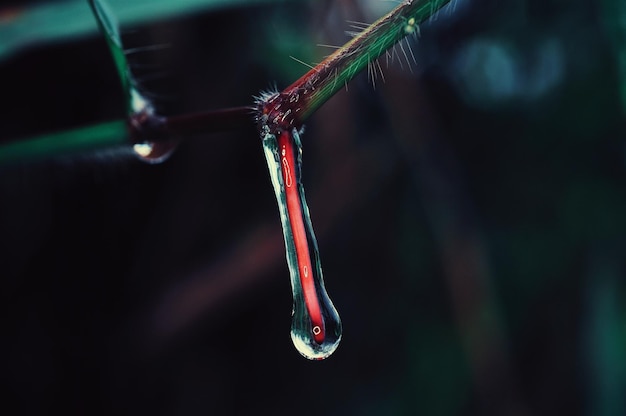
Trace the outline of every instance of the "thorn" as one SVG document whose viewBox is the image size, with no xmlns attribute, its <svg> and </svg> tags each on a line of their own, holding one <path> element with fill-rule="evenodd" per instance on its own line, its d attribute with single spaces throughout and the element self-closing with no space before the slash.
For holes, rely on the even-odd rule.
<svg viewBox="0 0 626 416">
<path fill-rule="evenodd" d="M 417 65 L 417 61 L 411 47 L 409 42 L 407 38 L 404 38 L 404 40 L 412 58 L 412 59 L 416 66 Z"/>
<path fill-rule="evenodd" d="M 337 46 L 326 44 L 317 44 L 318 47 L 323 47 L 335 49 L 340 49 L 341 47 L 342 46 Z"/>
<path fill-rule="evenodd" d="M 408 66 L 409 70 L 411 73 L 413 72 L 411 67 L 410 62 L 407 55 L 405 50 L 403 46 L 402 47 L 402 42 L 398 42 L 398 44 L 400 47 L 400 48 L 402 51 Z M 399 62 L 401 61 L 399 58 Z"/>
<path fill-rule="evenodd" d="M 380 63 L 378 59 L 376 59 L 375 62 L 378 68 L 381 78 L 384 84 L 386 82 L 385 79 Z"/>
<path fill-rule="evenodd" d="M 290 55 L 289 57 L 295 61 L 301 64 L 306 66 L 311 69 L 315 69 L 315 67 L 304 62 Z"/>
</svg>

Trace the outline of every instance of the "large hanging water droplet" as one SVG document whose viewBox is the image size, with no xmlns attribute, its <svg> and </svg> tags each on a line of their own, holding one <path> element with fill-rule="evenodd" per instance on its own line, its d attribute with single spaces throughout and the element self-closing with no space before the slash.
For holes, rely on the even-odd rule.
<svg viewBox="0 0 626 416">
<path fill-rule="evenodd" d="M 338 346 L 342 336 L 342 328 L 339 316 L 325 290 L 317 244 L 312 227 L 309 211 L 300 179 L 302 149 L 297 129 L 280 133 L 278 137 L 270 133 L 266 134 L 263 139 L 263 146 L 271 178 L 278 204 L 285 241 L 287 262 L 289 267 L 293 297 L 293 309 L 291 337 L 295 347 L 305 358 L 321 360 L 332 354 Z"/>
</svg>

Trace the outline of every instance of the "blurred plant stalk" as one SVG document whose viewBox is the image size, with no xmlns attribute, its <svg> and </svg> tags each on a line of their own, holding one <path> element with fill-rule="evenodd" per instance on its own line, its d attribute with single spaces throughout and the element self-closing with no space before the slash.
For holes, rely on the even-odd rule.
<svg viewBox="0 0 626 416">
<path fill-rule="evenodd" d="M 0 61 L 10 58 L 14 54 L 30 46 L 63 41 L 92 35 L 96 29 L 93 25 L 92 17 L 83 0 L 23 2 L 29 5 L 9 4 L 12 2 L 3 2 L 0 7 Z M 155 20 L 179 17 L 180 15 L 220 10 L 229 8 L 253 6 L 270 3 L 303 1 L 301 0 L 181 0 L 177 1 L 163 0 L 108 0 L 124 25 L 134 26 Z"/>
<path fill-rule="evenodd" d="M 617 69 L 620 80 L 620 95 L 622 107 L 622 111 L 626 114 L 626 3 L 622 0 L 602 0 L 604 27 L 615 51 Z"/>
</svg>

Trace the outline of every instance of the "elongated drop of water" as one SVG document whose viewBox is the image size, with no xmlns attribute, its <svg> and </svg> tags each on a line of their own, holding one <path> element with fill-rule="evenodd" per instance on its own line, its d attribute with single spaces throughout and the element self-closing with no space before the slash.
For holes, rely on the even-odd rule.
<svg viewBox="0 0 626 416">
<path fill-rule="evenodd" d="M 342 336 L 342 328 L 339 316 L 325 290 L 317 244 L 313 230 L 301 180 L 301 164 L 302 154 L 300 138 L 297 129 L 276 134 L 267 133 L 263 138 L 263 145 L 272 183 L 278 204 L 285 242 L 287 262 L 289 267 L 293 297 L 293 309 L 291 337 L 295 347 L 305 357 L 312 360 L 321 360 L 332 354 L 338 346 Z"/>
</svg>

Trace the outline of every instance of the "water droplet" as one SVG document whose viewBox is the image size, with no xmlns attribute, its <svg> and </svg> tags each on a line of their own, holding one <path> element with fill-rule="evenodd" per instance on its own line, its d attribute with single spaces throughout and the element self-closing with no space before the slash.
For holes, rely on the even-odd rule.
<svg viewBox="0 0 626 416">
<path fill-rule="evenodd" d="M 167 140 L 155 142 L 144 142 L 133 145 L 133 152 L 139 159 L 147 163 L 154 164 L 161 163 L 169 158 L 176 148 L 179 142 L 176 138 L 175 139 Z"/>
<path fill-rule="evenodd" d="M 291 336 L 294 345 L 301 355 L 312 360 L 321 360 L 332 354 L 336 349 L 342 337 L 342 328 L 340 318 L 325 289 L 318 249 L 300 177 L 301 169 L 301 144 L 297 129 L 280 133 L 278 137 L 268 133 L 263 137 L 263 145 L 272 183 L 278 203 L 285 241 L 287 262 L 289 267 L 293 297 L 293 310 Z"/>
</svg>

